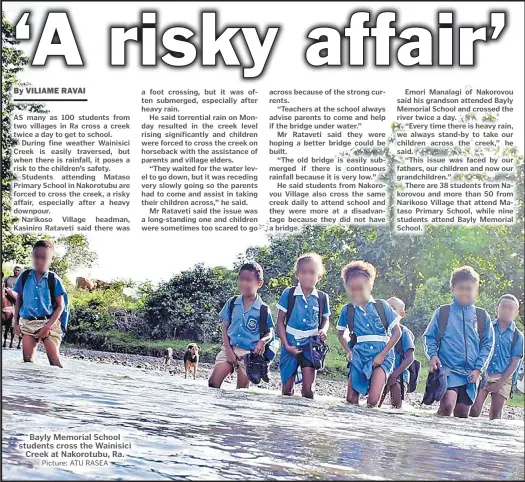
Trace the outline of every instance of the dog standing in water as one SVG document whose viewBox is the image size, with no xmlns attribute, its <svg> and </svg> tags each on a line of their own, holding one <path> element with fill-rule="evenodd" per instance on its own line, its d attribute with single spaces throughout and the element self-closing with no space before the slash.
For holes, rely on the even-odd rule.
<svg viewBox="0 0 525 482">
<path fill-rule="evenodd" d="M 198 345 L 194 343 L 191 343 L 187 345 L 186 351 L 184 355 L 185 377 L 186 379 L 189 372 L 193 367 L 193 378 L 195 381 L 199 360 L 199 349 Z"/>
<path fill-rule="evenodd" d="M 166 367 L 170 367 L 172 363 L 173 359 L 173 349 L 170 347 L 166 349 L 165 354 L 165 365 Z"/>
</svg>

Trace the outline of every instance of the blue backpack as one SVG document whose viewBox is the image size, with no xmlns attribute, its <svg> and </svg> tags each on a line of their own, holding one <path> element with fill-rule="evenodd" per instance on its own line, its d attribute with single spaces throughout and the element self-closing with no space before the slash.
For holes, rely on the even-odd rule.
<svg viewBox="0 0 525 482">
<path fill-rule="evenodd" d="M 68 296 L 65 291 L 63 296 L 64 302 L 64 309 L 60 316 L 60 320 L 62 333 L 62 338 L 64 337 L 66 332 L 70 314 L 70 310 Z M 48 286 L 50 294 L 52 305 L 54 310 L 56 307 L 56 284 L 55 273 L 49 270 L 48 275 Z M 32 270 L 27 270 L 22 273 L 21 278 L 21 284 L 23 289 L 28 277 Z"/>
</svg>

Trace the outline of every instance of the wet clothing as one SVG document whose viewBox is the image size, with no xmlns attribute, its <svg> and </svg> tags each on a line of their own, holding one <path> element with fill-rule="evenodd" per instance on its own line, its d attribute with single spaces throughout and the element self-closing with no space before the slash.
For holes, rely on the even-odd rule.
<svg viewBox="0 0 525 482">
<path fill-rule="evenodd" d="M 21 334 L 35 337 L 35 336 L 39 330 L 43 328 L 47 321 L 46 319 L 42 320 L 38 320 L 34 319 L 30 320 L 20 317 L 19 323 Z M 61 343 L 63 333 L 61 327 L 60 318 L 53 323 L 53 324 L 49 333 L 47 337 L 42 340 L 48 339 L 58 348 Z"/>
<path fill-rule="evenodd" d="M 442 367 L 440 367 L 436 370 L 428 374 L 426 384 L 424 396 L 423 395 L 422 403 L 426 405 L 430 405 L 435 402 L 441 400 L 445 394 L 447 389 L 447 371 Z"/>
<path fill-rule="evenodd" d="M 514 322 L 511 322 L 507 328 L 502 332 L 497 318 L 493 324 L 495 339 L 494 351 L 487 369 L 487 374 L 503 374 L 511 362 L 512 358 L 516 357 L 523 358 L 524 350 L 524 338 L 522 333 L 518 331 Z M 510 380 L 515 384 L 518 376 L 519 365 Z M 517 338 L 513 347 L 512 345 L 516 330 L 517 332 Z"/>
<path fill-rule="evenodd" d="M 434 356 L 438 356 L 442 364 L 447 370 L 447 385 L 449 389 L 466 385 L 466 392 L 472 403 L 475 399 L 477 392 L 477 383 L 468 383 L 468 377 L 471 372 L 476 369 L 482 372 L 486 370 L 491 356 L 494 344 L 494 330 L 489 316 L 485 311 L 485 328 L 482 338 L 478 333 L 476 307 L 472 304 L 462 306 L 455 298 L 450 307 L 449 316 L 445 331 L 442 337 L 439 336 L 439 307 L 435 312 L 423 336 L 425 354 L 429 360 Z"/>
<path fill-rule="evenodd" d="M 357 338 L 356 344 L 352 347 L 352 359 L 349 366 L 350 370 L 349 377 L 353 389 L 365 396 L 368 392 L 373 369 L 372 364 L 375 356 L 379 354 L 385 347 L 389 340 L 394 326 L 398 324 L 401 317 L 392 309 L 388 303 L 384 303 L 384 310 L 388 328 L 386 330 L 376 308 L 376 303 L 381 302 L 375 300 L 371 297 L 364 310 L 361 306 L 354 306 L 354 332 Z M 395 356 L 393 348 L 387 354 L 381 365 L 387 377 L 391 374 L 394 368 Z M 342 308 L 336 329 L 343 331 L 347 329 L 347 314 L 349 303 Z"/>
<path fill-rule="evenodd" d="M 472 384 L 466 384 L 461 386 L 449 387 L 448 386 L 447 391 L 453 391 L 457 393 L 457 398 L 456 403 L 459 403 L 470 406 L 474 403 L 469 393 L 468 385 L 474 385 Z"/>
<path fill-rule="evenodd" d="M 229 323 L 227 333 L 232 347 L 238 347 L 247 350 L 253 350 L 261 337 L 260 330 L 260 314 L 262 303 L 262 299 L 258 296 L 245 312 L 242 296 L 238 296 L 228 300 L 225 304 L 220 313 L 220 320 Z M 274 323 L 270 312 L 268 309 L 267 327 L 269 331 L 274 331 Z M 230 303 L 234 303 L 231 319 L 230 318 Z"/>
<path fill-rule="evenodd" d="M 409 350 L 415 350 L 414 337 L 413 333 L 406 326 L 402 326 L 402 334 L 400 339 L 394 348 L 395 357 L 394 370 L 398 368 L 402 362 L 402 358 L 398 350 L 397 344 L 401 344 L 402 353 L 405 354 Z M 410 379 L 409 370 L 405 369 L 400 377 L 405 384 L 408 384 Z"/>
<path fill-rule="evenodd" d="M 512 377 L 510 377 L 504 382 L 502 388 L 496 393 L 502 396 L 506 399 L 510 399 L 512 388 Z M 487 374 L 486 384 L 486 388 L 490 390 L 490 385 L 496 383 L 500 378 L 502 374 Z"/>
<path fill-rule="evenodd" d="M 296 296 L 295 305 L 287 320 L 286 327 L 287 340 L 289 345 L 301 348 L 309 344 L 309 338 L 318 334 L 320 321 L 319 310 L 319 293 L 316 287 L 308 297 L 305 296 L 299 284 L 292 293 L 290 288 L 285 289 L 276 307 L 281 311 L 287 314 L 288 296 Z M 283 384 L 296 374 L 298 366 L 305 367 L 308 365 L 313 367 L 311 352 L 306 349 L 301 353 L 300 357 L 296 357 L 289 353 L 283 344 L 281 349 L 280 366 L 281 380 Z M 326 303 L 323 309 L 322 318 L 329 317 L 330 313 L 329 302 L 328 296 L 326 296 Z M 301 378 L 297 378 L 297 384 Z"/>
<path fill-rule="evenodd" d="M 22 286 L 22 276 L 19 277 L 14 287 L 14 291 L 23 297 L 22 305 L 19 311 L 20 318 L 30 319 L 33 318 L 45 317 L 49 318 L 53 313 L 54 309 L 48 282 L 49 271 L 45 272 L 38 281 L 36 277 L 35 271 L 31 270 L 23 287 Z M 66 293 L 62 282 L 58 275 L 54 274 L 55 280 L 55 297 L 62 296 Z"/>
<path fill-rule="evenodd" d="M 233 351 L 236 356 L 238 360 L 237 369 L 246 375 L 245 355 L 252 353 L 248 350 L 234 346 L 232 346 Z M 215 365 L 226 363 L 230 363 L 228 361 L 226 348 L 222 345 L 220 350 L 216 357 Z M 234 367 L 232 365 L 231 369 L 232 373 L 234 371 Z"/>
</svg>

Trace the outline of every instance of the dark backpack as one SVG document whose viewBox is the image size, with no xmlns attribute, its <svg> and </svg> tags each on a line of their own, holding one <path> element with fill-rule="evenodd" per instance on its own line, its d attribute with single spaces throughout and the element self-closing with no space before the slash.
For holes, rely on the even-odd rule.
<svg viewBox="0 0 525 482">
<path fill-rule="evenodd" d="M 62 337 L 64 337 L 67 330 L 70 312 L 69 307 L 69 303 L 67 293 L 64 293 L 64 309 L 60 317 L 61 327 L 62 333 Z M 48 287 L 50 294 L 51 301 L 53 309 L 56 309 L 57 304 L 56 299 L 56 284 L 55 273 L 49 270 L 48 275 Z M 21 279 L 22 293 L 28 277 L 32 270 L 30 269 L 24 271 L 21 275 Z"/>
<path fill-rule="evenodd" d="M 287 324 L 290 317 L 295 306 L 296 300 L 297 297 L 294 294 L 296 287 L 297 286 L 293 286 L 288 289 L 288 296 L 287 311 L 285 315 L 285 320 Z M 327 303 L 327 297 L 326 293 L 322 292 L 323 291 L 318 290 L 319 299 L 318 304 L 319 302 L 319 321 L 318 325 L 320 329 L 323 322 L 323 316 L 324 308 Z"/>
<path fill-rule="evenodd" d="M 420 371 L 421 365 L 420 360 L 414 359 L 412 363 L 407 367 L 409 374 L 409 381 L 407 391 L 407 393 L 411 393 L 416 391 L 420 376 Z M 397 343 L 396 342 L 395 349 L 400 357 L 401 363 L 405 357 L 405 353 L 402 346 L 402 340 L 401 337 Z M 409 330 L 410 337 L 411 335 L 413 340 L 414 338 L 412 332 L 406 327 L 400 326 L 401 329 L 405 329 Z M 402 383 L 402 388 L 404 391 L 404 387 Z"/>
<path fill-rule="evenodd" d="M 347 306 L 347 323 L 350 335 L 350 347 L 354 346 L 357 340 L 357 338 L 354 332 L 355 320 L 355 306 L 350 302 Z M 386 319 L 385 310 L 386 301 L 382 299 L 377 299 L 375 305 L 376 310 L 386 331 L 388 330 L 388 323 Z"/>
<path fill-rule="evenodd" d="M 448 322 L 450 311 L 451 304 L 441 305 L 439 309 L 438 326 L 439 333 L 436 341 L 438 345 L 438 357 L 441 343 L 441 340 L 445 333 Z M 477 328 L 481 346 L 484 337 L 487 313 L 484 309 L 480 308 L 476 308 Z"/>
</svg>

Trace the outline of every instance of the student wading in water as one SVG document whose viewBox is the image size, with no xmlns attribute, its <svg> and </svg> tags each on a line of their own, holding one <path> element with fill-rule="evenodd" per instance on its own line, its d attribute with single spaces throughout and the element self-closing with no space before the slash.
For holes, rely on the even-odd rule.
<svg viewBox="0 0 525 482">
<path fill-rule="evenodd" d="M 295 264 L 295 274 L 298 281 L 298 286 L 285 289 L 278 303 L 278 332 L 283 344 L 280 357 L 280 366 L 281 380 L 283 385 L 282 390 L 283 395 L 293 395 L 295 383 L 300 383 L 302 378 L 302 397 L 313 398 L 316 373 L 319 361 L 318 354 L 313 347 L 323 345 L 328 331 L 330 310 L 328 296 L 323 292 L 317 290 L 315 286 L 324 274 L 324 268 L 321 257 L 315 253 L 309 253 L 299 257 Z"/>
<path fill-rule="evenodd" d="M 393 348 L 401 337 L 401 331 L 399 325 L 400 317 L 385 300 L 376 300 L 371 296 L 376 273 L 376 269 L 369 263 L 361 261 L 355 261 L 345 266 L 342 271 L 342 278 L 347 292 L 353 301 L 345 305 L 342 309 L 337 326 L 339 340 L 346 352 L 350 370 L 348 380 L 347 401 L 352 404 L 358 404 L 360 395 L 368 395 L 367 401 L 368 407 L 375 407 L 379 402 L 388 378 L 393 371 L 395 360 Z M 348 326 L 350 334 L 350 343 L 345 339 L 344 333 Z"/>
</svg>

